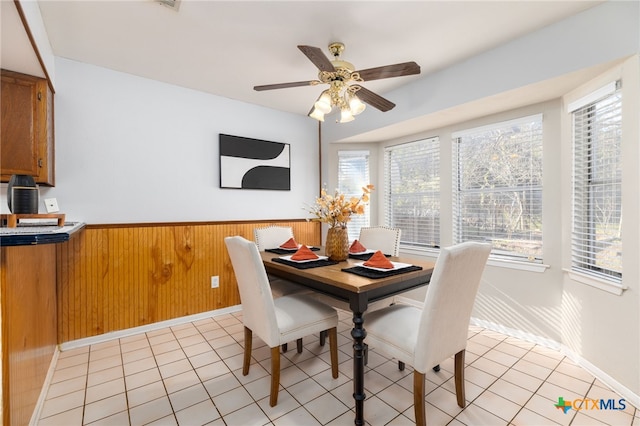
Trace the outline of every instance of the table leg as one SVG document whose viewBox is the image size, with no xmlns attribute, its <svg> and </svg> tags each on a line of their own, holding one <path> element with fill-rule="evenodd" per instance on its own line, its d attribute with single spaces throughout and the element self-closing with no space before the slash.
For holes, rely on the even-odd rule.
<svg viewBox="0 0 640 426">
<path fill-rule="evenodd" d="M 366 397 L 364 390 L 364 339 L 366 336 L 366 332 L 363 326 L 364 320 L 362 312 L 355 311 L 353 317 L 353 322 L 354 326 L 351 332 L 351 335 L 354 340 L 353 346 L 354 354 L 354 392 L 353 396 L 355 401 L 356 416 L 355 421 L 355 425 L 364 425 L 364 401 Z"/>
</svg>

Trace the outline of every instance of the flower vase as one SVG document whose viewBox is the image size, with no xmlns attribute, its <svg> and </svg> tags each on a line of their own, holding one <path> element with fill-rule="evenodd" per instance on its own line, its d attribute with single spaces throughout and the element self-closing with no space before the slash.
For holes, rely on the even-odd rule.
<svg viewBox="0 0 640 426">
<path fill-rule="evenodd" d="M 325 253 L 329 258 L 330 260 L 337 261 L 343 261 L 348 258 L 349 250 L 348 232 L 346 227 L 336 226 L 328 229 L 325 245 Z"/>
</svg>

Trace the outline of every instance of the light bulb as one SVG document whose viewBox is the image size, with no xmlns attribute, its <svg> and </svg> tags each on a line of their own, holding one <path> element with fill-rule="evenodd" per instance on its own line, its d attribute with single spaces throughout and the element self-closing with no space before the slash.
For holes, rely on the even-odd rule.
<svg viewBox="0 0 640 426">
<path fill-rule="evenodd" d="M 331 103 L 331 97 L 328 91 L 329 90 L 326 90 L 322 92 L 322 93 L 316 102 L 315 101 L 314 107 L 319 110 L 324 114 L 326 114 L 330 112 L 332 108 Z"/>
<path fill-rule="evenodd" d="M 309 115 L 309 117 L 313 118 L 319 121 L 324 122 L 324 114 L 320 109 L 316 108 L 315 107 Z"/>
<path fill-rule="evenodd" d="M 349 105 L 351 112 L 354 116 L 359 114 L 365 110 L 366 106 L 354 93 L 350 98 L 349 103 Z"/>
<path fill-rule="evenodd" d="M 339 121 L 339 123 L 344 123 L 349 122 L 354 120 L 354 118 L 349 108 L 345 107 L 341 109 L 341 117 Z"/>
</svg>

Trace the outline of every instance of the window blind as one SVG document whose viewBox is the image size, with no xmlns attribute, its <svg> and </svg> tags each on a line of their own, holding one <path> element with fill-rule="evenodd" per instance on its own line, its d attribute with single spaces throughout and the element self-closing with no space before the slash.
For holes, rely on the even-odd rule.
<svg viewBox="0 0 640 426">
<path fill-rule="evenodd" d="M 622 181 L 621 158 L 622 108 L 622 92 L 618 89 L 578 109 L 573 112 L 574 152 L 573 193 L 572 258 L 572 270 L 620 282 L 622 274 L 622 247 L 621 230 L 622 208 L 621 191 Z"/>
<path fill-rule="evenodd" d="M 538 261 L 542 259 L 542 115 L 535 115 L 467 130 L 454 134 L 455 141 L 453 145 L 454 241 L 458 243 L 466 241 L 487 241 L 493 244 L 492 257 L 500 256 Z"/>
<path fill-rule="evenodd" d="M 369 151 L 338 151 L 338 190 L 348 197 L 361 197 L 363 192 L 362 188 L 370 183 L 369 162 Z M 370 225 L 370 207 L 368 203 L 365 207 L 365 214 L 361 215 L 352 215 L 347 227 L 349 237 L 350 241 L 358 239 L 361 227 L 366 227 Z"/>
<path fill-rule="evenodd" d="M 401 229 L 401 246 L 417 248 L 437 247 L 440 243 L 440 149 L 439 138 L 435 137 L 385 148 L 384 164 L 385 182 L 384 194 L 385 210 L 385 225 Z"/>
</svg>

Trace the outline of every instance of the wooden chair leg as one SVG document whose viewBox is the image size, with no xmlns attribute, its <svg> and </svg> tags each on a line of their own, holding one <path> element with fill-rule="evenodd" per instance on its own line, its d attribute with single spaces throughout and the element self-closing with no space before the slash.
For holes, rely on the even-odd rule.
<svg viewBox="0 0 640 426">
<path fill-rule="evenodd" d="M 415 370 L 413 371 L 414 378 L 414 388 L 413 392 L 414 396 L 414 412 L 415 416 L 416 426 L 426 426 L 425 398 L 425 374 L 419 372 Z"/>
<path fill-rule="evenodd" d="M 455 354 L 454 363 L 454 375 L 455 385 L 457 400 L 459 407 L 464 408 L 466 404 L 465 394 L 464 375 L 465 349 Z"/>
<path fill-rule="evenodd" d="M 297 353 L 302 353 L 303 349 L 303 343 L 302 338 L 300 338 L 296 340 L 297 346 Z"/>
<path fill-rule="evenodd" d="M 244 376 L 248 375 L 250 366 L 252 346 L 252 330 L 244 326 L 244 350 L 243 369 L 242 373 Z"/>
<path fill-rule="evenodd" d="M 270 402 L 270 406 L 273 407 L 277 405 L 278 395 L 279 389 L 280 367 L 280 348 L 276 346 L 277 347 L 271 348 L 271 379 Z"/>
<path fill-rule="evenodd" d="M 286 353 L 288 349 L 288 345 L 289 344 L 285 343 L 281 345 L 282 351 L 284 353 Z"/>
<path fill-rule="evenodd" d="M 400 371 L 404 371 L 405 369 L 405 363 L 401 361 L 398 361 L 398 368 Z"/>
<path fill-rule="evenodd" d="M 329 335 L 330 355 L 332 373 L 332 377 L 335 379 L 338 378 L 338 352 L 337 348 L 338 344 L 337 339 L 337 328 L 334 327 L 328 330 Z"/>
<path fill-rule="evenodd" d="M 320 346 L 324 346 L 325 344 L 327 334 L 327 330 L 324 330 L 320 332 L 320 336 L 319 343 L 320 341 Z"/>
</svg>

